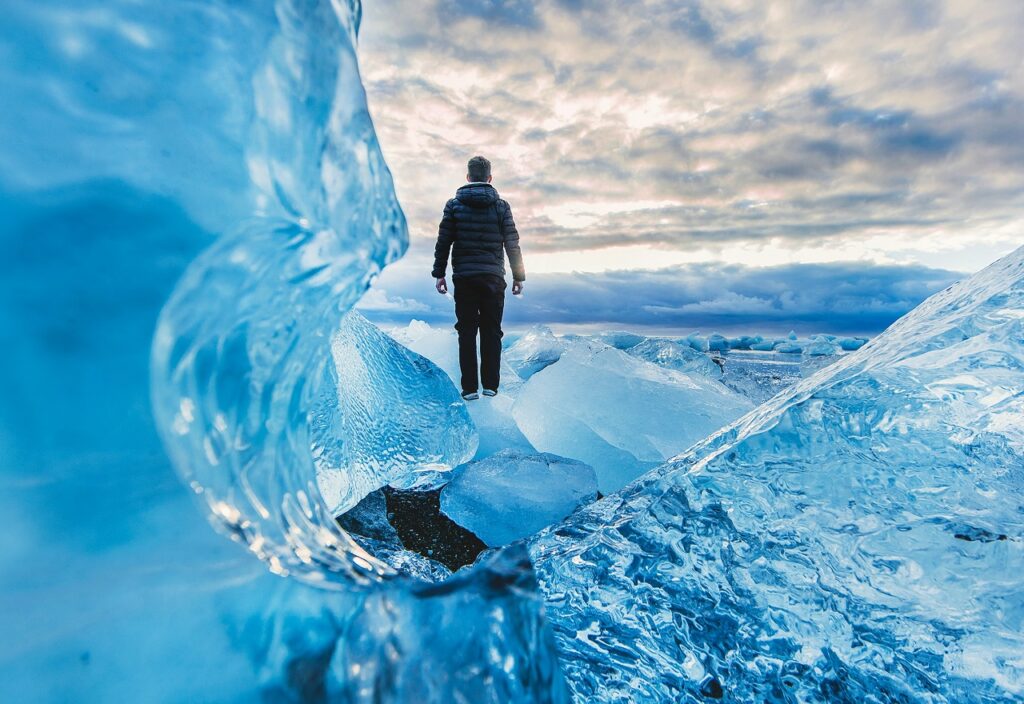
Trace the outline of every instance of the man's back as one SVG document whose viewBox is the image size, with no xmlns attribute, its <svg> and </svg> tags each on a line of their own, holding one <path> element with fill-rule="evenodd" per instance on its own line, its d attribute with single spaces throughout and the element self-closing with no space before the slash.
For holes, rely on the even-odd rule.
<svg viewBox="0 0 1024 704">
<path fill-rule="evenodd" d="M 432 274 L 436 278 L 444 278 L 450 249 L 454 278 L 484 274 L 505 276 L 504 260 L 507 253 L 515 281 L 525 281 L 525 273 L 516 226 L 508 203 L 500 198 L 495 188 L 487 182 L 466 183 L 457 190 L 456 196 L 446 203 L 439 231 Z"/>
<path fill-rule="evenodd" d="M 518 234 L 509 206 L 491 185 L 490 162 L 478 155 L 468 162 L 467 181 L 446 204 L 439 229 L 432 272 L 438 293 L 447 294 L 446 271 L 450 252 L 452 258 L 462 391 L 466 400 L 478 399 L 478 384 L 482 382 L 485 396 L 495 396 L 500 380 L 501 328 L 506 284 L 504 258 L 507 253 L 513 274 L 513 295 L 521 294 L 525 275 Z M 476 339 L 480 334 L 480 362 L 478 375 Z"/>
</svg>

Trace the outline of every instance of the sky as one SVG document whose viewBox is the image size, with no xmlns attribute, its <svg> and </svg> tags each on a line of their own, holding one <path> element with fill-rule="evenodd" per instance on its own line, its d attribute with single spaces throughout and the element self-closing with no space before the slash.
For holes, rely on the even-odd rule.
<svg viewBox="0 0 1024 704">
<path fill-rule="evenodd" d="M 410 252 L 381 276 L 363 302 L 363 311 L 377 320 L 454 322 L 452 298 L 437 295 L 428 271 L 443 205 L 465 181 L 466 159 L 480 153 L 492 161 L 494 185 L 511 206 L 522 240 L 528 279 L 522 299 L 505 302 L 507 326 L 547 323 L 557 328 L 647 328 L 666 332 L 799 330 L 875 334 L 932 293 L 1020 246 L 1024 218 L 1024 3 L 1014 0 L 971 2 L 812 0 L 807 2 L 514 0 L 365 0 L 360 42 L 360 63 L 371 113 L 410 228 Z"/>
</svg>

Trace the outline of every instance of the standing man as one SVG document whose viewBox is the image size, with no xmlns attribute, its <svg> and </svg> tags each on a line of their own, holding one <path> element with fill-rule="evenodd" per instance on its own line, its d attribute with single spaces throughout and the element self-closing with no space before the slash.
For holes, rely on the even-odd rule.
<svg viewBox="0 0 1024 704">
<path fill-rule="evenodd" d="M 484 396 L 494 396 L 498 391 L 502 332 L 501 325 L 506 287 L 504 261 L 507 254 L 513 275 L 512 295 L 521 295 L 525 274 L 518 234 L 508 203 L 499 197 L 491 182 L 491 163 L 483 156 L 476 156 L 468 161 L 467 183 L 458 189 L 455 197 L 446 203 L 439 229 L 432 275 L 436 280 L 436 290 L 442 295 L 447 293 L 446 268 L 451 250 L 461 376 L 462 397 L 467 400 L 478 399 L 478 384 L 482 383 Z M 480 332 L 480 366 L 478 375 L 476 337 Z"/>
</svg>

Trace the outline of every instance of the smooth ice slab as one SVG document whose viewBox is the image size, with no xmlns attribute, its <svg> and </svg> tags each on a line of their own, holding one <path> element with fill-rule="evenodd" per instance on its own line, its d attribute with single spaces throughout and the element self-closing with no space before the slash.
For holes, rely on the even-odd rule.
<svg viewBox="0 0 1024 704">
<path fill-rule="evenodd" d="M 431 361 L 399 344 L 355 311 L 348 312 L 331 344 L 335 384 L 325 386 L 325 397 L 312 414 L 314 454 L 317 464 L 317 483 L 328 508 L 336 515 L 356 505 L 365 495 L 387 484 L 400 488 L 433 489 L 445 483 L 449 470 L 473 457 L 479 438 L 464 401 L 446 373 Z M 338 414 L 330 412 L 336 403 Z"/>
<path fill-rule="evenodd" d="M 571 685 L 578 701 L 700 701 L 715 694 L 730 702 L 805 701 L 1008 702 L 1024 699 L 1024 512 L 1024 252 L 1023 248 L 971 278 L 932 297 L 863 348 L 788 389 L 726 429 L 616 495 L 588 507 L 538 537 L 532 550 Z"/>
<path fill-rule="evenodd" d="M 593 468 L 581 462 L 547 453 L 525 453 L 514 450 L 504 450 L 488 458 L 470 463 L 456 470 L 450 483 L 442 490 L 440 498 L 442 511 L 455 522 L 472 531 L 489 546 L 496 547 L 532 535 L 545 527 L 563 519 L 579 506 L 595 500 L 597 495 L 597 481 Z"/>
<path fill-rule="evenodd" d="M 516 342 L 503 352 L 503 358 L 522 380 L 528 380 L 533 374 L 558 361 L 564 348 L 564 343 L 555 336 L 549 327 L 543 326 L 535 326 L 522 335 Z"/>
<path fill-rule="evenodd" d="M 521 432 L 540 450 L 576 458 L 594 466 L 602 493 L 607 493 L 618 489 L 648 469 L 681 451 L 751 409 L 751 402 L 715 381 L 696 374 L 689 375 L 649 363 L 600 342 L 579 340 L 570 343 L 558 362 L 536 374 L 524 385 L 513 411 Z"/>
</svg>

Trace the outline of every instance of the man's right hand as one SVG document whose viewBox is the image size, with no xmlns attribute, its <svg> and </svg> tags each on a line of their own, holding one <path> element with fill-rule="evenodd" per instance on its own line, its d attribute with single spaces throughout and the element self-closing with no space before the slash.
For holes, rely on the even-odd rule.
<svg viewBox="0 0 1024 704">
<path fill-rule="evenodd" d="M 438 293 L 443 295 L 447 294 L 448 290 L 446 279 L 444 276 L 440 278 L 436 279 L 436 289 Z"/>
<path fill-rule="evenodd" d="M 513 281 L 512 292 L 513 295 L 521 295 L 523 288 L 523 281 Z"/>
</svg>

